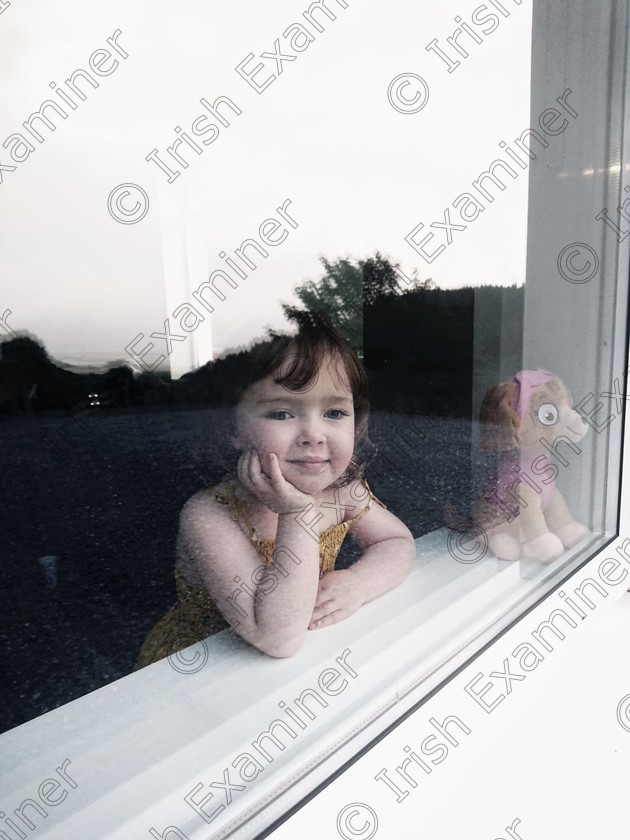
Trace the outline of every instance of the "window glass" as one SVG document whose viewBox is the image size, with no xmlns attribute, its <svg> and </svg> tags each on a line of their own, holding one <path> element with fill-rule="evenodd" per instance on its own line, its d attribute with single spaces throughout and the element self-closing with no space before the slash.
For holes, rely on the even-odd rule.
<svg viewBox="0 0 630 840">
<path fill-rule="evenodd" d="M 588 35 L 579 13 L 517 3 L 416 8 L 395 0 L 384 14 L 379 3 L 276 3 L 272 11 L 247 1 L 171 8 L 110 4 L 88 19 L 68 0 L 63 9 L 0 7 L 4 91 L 0 409 L 5 445 L 2 449 L 3 631 L 9 666 L 3 732 L 127 676 L 124 691 L 161 685 L 173 727 L 182 717 L 178 702 L 197 704 L 216 722 L 217 755 L 236 750 L 247 713 L 269 721 L 265 700 L 282 709 L 316 676 L 322 697 L 336 697 L 332 674 L 353 688 L 333 713 L 379 724 L 393 694 L 408 707 L 428 691 L 433 666 L 459 662 L 574 570 L 615 531 L 625 370 L 627 200 L 623 188 L 624 30 L 610 7 L 589 11 L 589 30 L 614 72 L 587 75 L 578 51 L 567 50 L 568 72 L 560 74 L 547 44 L 564 42 L 566 23 Z M 333 715 L 275 763 L 277 773 L 298 773 L 304 758 L 350 737 Z M 313 313 L 319 337 L 331 326 L 343 345 L 344 377 L 320 359 L 306 313 Z M 305 607 L 329 626 L 304 630 Z M 315 375 L 290 379 L 315 353 Z M 363 398 L 361 370 L 369 383 L 369 422 Z M 272 338 L 299 330 L 304 344 Z M 303 626 L 295 646 L 284 631 Z"/>
</svg>

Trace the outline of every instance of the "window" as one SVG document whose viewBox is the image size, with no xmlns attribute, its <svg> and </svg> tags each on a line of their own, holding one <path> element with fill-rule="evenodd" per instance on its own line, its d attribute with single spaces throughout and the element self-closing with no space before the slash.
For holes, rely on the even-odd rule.
<svg viewBox="0 0 630 840">
<path fill-rule="evenodd" d="M 52 15 L 0 4 L 7 82 L 2 180 L 3 277 L 0 411 L 7 444 L 1 456 L 6 580 L 3 613 L 10 677 L 2 739 L 19 770 L 8 785 L 16 821 L 64 821 L 72 836 L 88 830 L 170 838 L 204 834 L 256 836 L 426 697 L 481 648 L 552 591 L 563 591 L 569 617 L 588 610 L 623 581 L 611 571 L 589 595 L 573 592 L 570 575 L 617 535 L 627 369 L 628 205 L 625 182 L 627 9 L 619 4 L 561 9 L 544 2 L 410 8 L 408 4 L 347 3 L 278 4 L 271 12 L 241 0 L 219 7 L 103 12 L 101 21 L 65 27 Z M 177 599 L 174 571 L 179 511 L 192 494 L 222 478 L 223 454 L 213 394 L 221 359 L 274 329 L 292 329 L 281 304 L 301 308 L 314 300 L 326 307 L 368 371 L 371 385 L 371 439 L 379 447 L 365 474 L 376 496 L 411 530 L 418 554 L 410 576 L 341 622 L 308 634 L 298 654 L 281 660 L 265 656 L 228 629 L 207 637 L 191 626 L 189 646 L 138 671 L 132 669 L 146 633 Z M 526 470 L 515 446 L 497 450 L 497 436 L 514 443 L 484 396 L 503 382 L 503 405 L 536 429 Z M 550 529 L 535 511 L 555 487 L 565 501 Z M 501 541 L 483 517 L 490 503 L 509 520 Z M 336 565 L 351 567 L 362 552 L 348 537 Z M 500 498 L 490 476 L 515 467 Z M 28 744 L 37 742 L 39 757 L 24 770 Z M 499 559 L 521 543 L 527 557 Z"/>
</svg>

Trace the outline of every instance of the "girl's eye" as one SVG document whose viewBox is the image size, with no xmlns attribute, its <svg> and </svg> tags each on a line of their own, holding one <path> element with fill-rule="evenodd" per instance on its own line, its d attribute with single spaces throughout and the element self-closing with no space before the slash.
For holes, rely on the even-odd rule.
<svg viewBox="0 0 630 840">
<path fill-rule="evenodd" d="M 556 406 L 550 403 L 547 403 L 540 406 L 537 411 L 537 415 L 538 419 L 543 425 L 548 426 L 554 425 L 558 419 L 558 412 Z"/>
<path fill-rule="evenodd" d="M 344 416 L 349 416 L 348 412 L 341 409 L 331 409 L 326 412 L 327 415 L 333 414 L 337 416 L 330 418 L 331 419 L 340 419 Z"/>
<path fill-rule="evenodd" d="M 276 410 L 268 413 L 266 416 L 268 419 L 279 420 L 284 420 L 288 419 L 292 416 L 290 412 L 285 410 Z"/>
</svg>

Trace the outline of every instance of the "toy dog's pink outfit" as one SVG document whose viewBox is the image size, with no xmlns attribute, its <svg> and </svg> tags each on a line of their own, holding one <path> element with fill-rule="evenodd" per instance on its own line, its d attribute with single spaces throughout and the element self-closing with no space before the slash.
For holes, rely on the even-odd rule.
<svg viewBox="0 0 630 840">
<path fill-rule="evenodd" d="M 514 448 L 502 454 L 497 472 L 486 484 L 483 495 L 486 501 L 510 514 L 510 520 L 517 516 L 524 503 L 519 503 L 518 485 L 524 483 L 540 494 L 543 512 L 548 506 L 554 495 L 557 470 L 541 448 L 530 449 Z M 527 414 L 531 397 L 540 386 L 551 379 L 557 379 L 556 375 L 542 369 L 521 371 L 514 376 L 513 380 L 517 386 L 513 408 L 520 418 L 522 425 Z M 532 469 L 536 460 L 536 471 Z"/>
</svg>

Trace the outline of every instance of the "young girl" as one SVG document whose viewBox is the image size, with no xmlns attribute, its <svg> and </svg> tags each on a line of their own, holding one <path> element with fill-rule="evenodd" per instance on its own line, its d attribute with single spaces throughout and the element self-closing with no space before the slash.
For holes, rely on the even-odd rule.
<svg viewBox="0 0 630 840">
<path fill-rule="evenodd" d="M 272 657 L 286 657 L 297 653 L 307 632 L 344 620 L 366 603 L 398 585 L 412 569 L 416 547 L 410 531 L 373 494 L 361 475 L 364 467 L 359 453 L 367 440 L 368 403 L 366 373 L 357 357 L 326 319 L 310 314 L 302 316 L 297 336 L 276 335 L 246 351 L 217 361 L 212 372 L 232 410 L 231 443 L 240 453 L 235 475 L 226 475 L 217 487 L 200 491 L 188 500 L 180 515 L 175 574 L 179 601 L 157 624 L 144 642 L 135 668 L 149 664 L 231 625 L 242 638 Z M 336 557 L 348 530 L 365 551 L 361 558 L 348 569 L 334 571 Z"/>
</svg>

